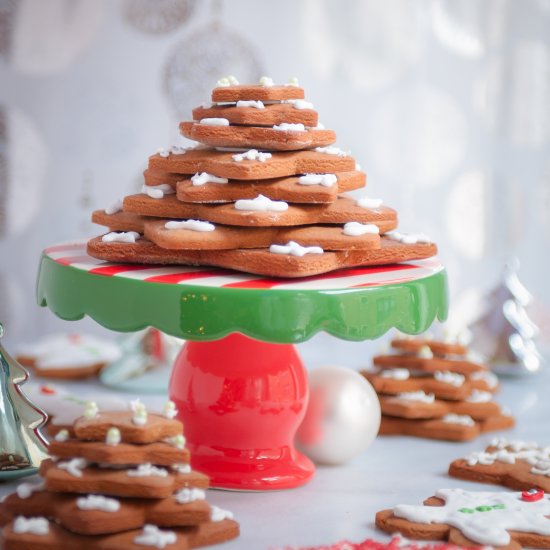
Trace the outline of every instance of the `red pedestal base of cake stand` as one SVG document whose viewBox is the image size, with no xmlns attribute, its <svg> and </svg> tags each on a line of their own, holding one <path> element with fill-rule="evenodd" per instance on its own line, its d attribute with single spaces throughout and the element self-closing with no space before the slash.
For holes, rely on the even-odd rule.
<svg viewBox="0 0 550 550">
<path fill-rule="evenodd" d="M 193 468 L 208 474 L 214 487 L 241 490 L 261 490 L 284 489 L 298 486 L 308 481 L 314 473 L 313 463 L 294 448 L 293 439 L 306 411 L 308 396 L 307 375 L 300 358 L 293 345 L 264 343 L 238 334 L 232 334 L 220 340 L 208 342 L 187 342 L 176 361 L 170 383 L 170 398 L 175 402 L 184 425 Z"/>
</svg>

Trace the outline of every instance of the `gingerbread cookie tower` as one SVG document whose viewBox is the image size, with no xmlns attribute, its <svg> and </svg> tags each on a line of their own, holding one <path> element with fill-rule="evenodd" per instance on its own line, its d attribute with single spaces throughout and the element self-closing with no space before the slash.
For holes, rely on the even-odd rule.
<svg viewBox="0 0 550 550">
<path fill-rule="evenodd" d="M 142 193 L 129 196 L 111 208 L 93 213 L 93 221 L 110 229 L 109 233 L 88 242 L 88 251 L 92 256 L 109 261 L 161 264 L 210 265 L 269 276 L 296 277 L 314 275 L 349 266 L 385 264 L 433 256 L 438 249 L 423 235 L 405 235 L 397 231 L 397 213 L 379 200 L 366 197 L 354 198 L 341 194 L 364 187 L 365 175 L 350 155 L 332 145 L 336 140 L 335 132 L 322 128 L 312 104 L 304 100 L 304 90 L 293 81 L 285 85 L 274 85 L 271 79 L 263 77 L 258 85 L 242 86 L 231 77 L 219 81 L 212 93 L 212 103 L 193 109 L 193 121 L 180 123 L 181 134 L 200 143 L 191 149 L 173 147 L 150 157 Z"/>
<path fill-rule="evenodd" d="M 132 411 L 99 412 L 93 404 L 88 407 L 84 417 L 77 419 L 71 431 L 60 431 L 50 445 L 51 459 L 42 463 L 41 470 L 43 481 L 38 484 L 23 483 L 0 506 L 0 520 L 7 524 L 3 531 L 5 550 L 28 548 L 43 550 L 66 548 L 113 550 L 152 548 L 186 549 L 226 541 L 239 535 L 239 524 L 232 519 L 231 513 L 208 504 L 205 499 L 205 490 L 210 483 L 207 476 L 191 470 L 181 423 L 175 419 L 174 403 L 168 402 L 163 415 L 148 414 L 142 403 L 133 402 Z"/>
<path fill-rule="evenodd" d="M 502 412 L 499 405 L 492 400 L 493 393 L 499 388 L 497 378 L 485 366 L 470 359 L 467 348 L 457 343 L 442 342 L 427 338 L 404 337 L 392 340 L 391 345 L 395 353 L 375 356 L 373 360 L 374 369 L 361 371 L 377 392 L 381 403 L 382 417 L 380 435 L 406 435 L 454 441 L 470 440 L 485 432 L 510 428 L 515 424 L 513 418 Z"/>
</svg>

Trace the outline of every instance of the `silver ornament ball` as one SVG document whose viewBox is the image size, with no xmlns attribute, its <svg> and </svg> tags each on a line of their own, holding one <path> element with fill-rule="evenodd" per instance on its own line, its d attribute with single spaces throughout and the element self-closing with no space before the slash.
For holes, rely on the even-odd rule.
<svg viewBox="0 0 550 550">
<path fill-rule="evenodd" d="M 381 414 L 379 401 L 375 391 L 367 380 L 357 372 L 349 368 L 341 366 L 325 366 L 309 371 L 309 382 L 310 394 L 307 412 L 296 436 L 296 446 L 315 463 L 333 465 L 341 464 L 362 453 L 375 438 L 379 430 Z"/>
</svg>

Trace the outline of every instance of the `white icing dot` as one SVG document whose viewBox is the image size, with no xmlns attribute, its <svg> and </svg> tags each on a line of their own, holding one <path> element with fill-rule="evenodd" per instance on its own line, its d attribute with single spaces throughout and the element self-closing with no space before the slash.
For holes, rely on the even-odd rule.
<svg viewBox="0 0 550 550">
<path fill-rule="evenodd" d="M 283 122 L 281 123 L 272 127 L 272 128 L 277 131 L 306 131 L 305 126 L 301 123 L 291 123 Z"/>
<path fill-rule="evenodd" d="M 205 500 L 206 494 L 204 490 L 197 488 L 184 488 L 174 494 L 175 500 L 180 504 L 186 504 L 198 500 Z"/>
<path fill-rule="evenodd" d="M 85 408 L 83 414 L 83 415 L 88 421 L 94 418 L 99 414 L 99 409 L 95 401 L 87 401 L 85 404 Z M 102 240 L 105 242 L 110 242 L 118 240 L 114 237 L 110 240 L 105 238 L 111 235 L 121 235 L 116 233 L 110 233 L 103 236 Z M 133 242 L 131 241 L 121 241 L 124 242 Z M 134 233 L 133 231 L 129 233 Z M 139 233 L 138 236 L 139 239 Z"/>
<path fill-rule="evenodd" d="M 119 429 L 115 427 L 112 427 L 108 429 L 106 436 L 106 444 L 111 446 L 115 446 L 119 444 L 121 441 L 121 433 Z"/>
<path fill-rule="evenodd" d="M 173 220 L 165 223 L 165 228 L 170 230 L 175 229 L 184 229 L 199 232 L 210 232 L 215 230 L 214 224 L 205 221 L 195 220 L 187 220 L 177 221 Z"/>
<path fill-rule="evenodd" d="M 424 345 L 418 350 L 417 355 L 417 357 L 424 359 L 432 359 L 433 357 L 433 353 L 430 347 L 426 345 Z"/>
<path fill-rule="evenodd" d="M 358 207 L 369 209 L 375 209 L 380 207 L 383 203 L 382 199 L 376 198 L 377 199 L 366 197 L 362 197 L 358 199 L 357 199 L 356 203 Z"/>
<path fill-rule="evenodd" d="M 228 119 L 224 118 L 219 118 L 213 117 L 211 118 L 204 118 L 199 121 L 199 124 L 203 125 L 212 126 L 229 126 L 230 124 Z"/>
<path fill-rule="evenodd" d="M 281 201 L 274 201 L 260 194 L 255 199 L 243 199 L 237 200 L 234 204 L 235 209 L 243 211 L 282 212 L 288 210 L 288 203 Z"/>
<path fill-rule="evenodd" d="M 169 419 L 171 419 L 175 418 L 178 413 L 178 410 L 177 410 L 174 402 L 170 400 L 165 403 L 165 404 L 163 408 L 163 416 Z"/>
<path fill-rule="evenodd" d="M 62 429 L 55 435 L 54 440 L 60 442 L 64 442 L 68 440 L 69 438 L 69 433 L 67 429 Z"/>
<path fill-rule="evenodd" d="M 239 84 L 238 80 L 232 75 L 231 75 L 224 77 L 220 78 L 217 82 L 217 86 L 219 87 L 223 87 L 234 86 Z"/>
<path fill-rule="evenodd" d="M 44 517 L 36 517 L 28 518 L 21 516 L 15 518 L 13 525 L 13 532 L 17 534 L 23 534 L 28 533 L 36 535 L 45 535 L 49 533 L 49 521 Z"/>
<path fill-rule="evenodd" d="M 203 185 L 207 183 L 224 184 L 229 183 L 227 178 L 220 177 L 204 172 L 198 173 L 191 177 L 191 181 L 194 186 L 198 186 Z"/>
<path fill-rule="evenodd" d="M 291 77 L 287 83 L 286 82 L 285 86 L 293 86 L 298 87 L 299 85 L 299 81 L 297 77 Z"/>
<path fill-rule="evenodd" d="M 263 102 L 258 100 L 259 101 L 251 100 L 240 100 L 236 102 L 236 107 L 241 108 L 248 108 L 265 109 L 265 106 Z"/>
<path fill-rule="evenodd" d="M 461 415 L 450 413 L 443 416 L 442 419 L 443 422 L 452 424 L 456 424 L 470 427 L 475 425 L 473 418 L 468 415 Z"/>
<path fill-rule="evenodd" d="M 298 178 L 298 183 L 302 185 L 321 185 L 325 187 L 332 187 L 337 181 L 337 175 L 328 173 L 326 174 L 306 174 Z"/>
<path fill-rule="evenodd" d="M 73 458 L 72 460 L 57 463 L 57 468 L 65 471 L 74 477 L 82 477 L 82 470 L 87 467 L 88 463 L 85 458 Z"/>
<path fill-rule="evenodd" d="M 465 380 L 464 376 L 460 374 L 446 371 L 444 372 L 438 371 L 434 373 L 434 378 L 438 381 L 451 385 L 455 387 L 459 387 L 463 385 Z"/>
<path fill-rule="evenodd" d="M 88 495 L 85 497 L 81 497 L 77 499 L 76 504 L 79 509 L 84 510 L 99 510 L 107 512 L 117 512 L 120 508 L 120 503 L 118 500 L 100 495 Z"/>
<path fill-rule="evenodd" d="M 169 531 L 161 531 L 157 526 L 148 524 L 143 527 L 142 532 L 134 538 L 134 543 L 143 546 L 151 546 L 159 549 L 163 549 L 168 545 L 177 543 L 177 536 L 175 532 Z"/>
<path fill-rule="evenodd" d="M 24 482 L 18 485 L 16 492 L 20 499 L 25 499 L 29 498 L 34 492 L 43 490 L 45 487 L 45 481 L 41 481 L 41 482 L 34 484 L 28 482 Z"/>
<path fill-rule="evenodd" d="M 151 198 L 156 199 L 161 199 L 167 194 L 175 194 L 175 189 L 169 184 L 160 184 L 155 186 L 147 185 L 143 185 L 142 189 L 142 193 L 145 194 Z"/>
<path fill-rule="evenodd" d="M 396 230 L 385 233 L 386 236 L 392 240 L 400 242 L 404 244 L 412 244 L 423 243 L 428 244 L 432 242 L 428 236 L 424 234 L 412 234 L 402 233 Z"/>
<path fill-rule="evenodd" d="M 164 148 L 161 148 L 157 149 L 157 154 L 162 157 L 165 158 L 169 156 L 170 152 Z"/>
<path fill-rule="evenodd" d="M 185 445 L 186 441 L 185 437 L 181 434 L 165 439 L 165 443 L 166 442 L 179 449 L 183 449 Z"/>
<path fill-rule="evenodd" d="M 302 99 L 292 99 L 287 101 L 292 104 L 295 109 L 302 110 L 310 110 L 314 109 L 314 105 L 312 103 Z"/>
<path fill-rule="evenodd" d="M 489 392 L 474 389 L 471 393 L 466 399 L 467 402 L 474 403 L 483 403 L 490 402 L 492 398 L 492 394 Z"/>
<path fill-rule="evenodd" d="M 222 521 L 226 519 L 233 519 L 234 516 L 232 512 L 223 509 L 213 505 L 211 507 L 211 522 L 217 522 Z"/>
<path fill-rule="evenodd" d="M 166 469 L 157 467 L 149 463 L 145 463 L 138 465 L 137 469 L 133 469 L 127 470 L 127 475 L 130 477 L 161 477 L 163 478 L 168 476 L 168 472 Z"/>
<path fill-rule="evenodd" d="M 402 368 L 396 368 L 392 369 L 383 370 L 379 375 L 383 378 L 399 380 L 406 380 L 410 378 L 410 373 L 408 369 Z"/>
<path fill-rule="evenodd" d="M 350 154 L 337 147 L 333 146 L 327 146 L 325 147 L 318 147 L 314 148 L 314 151 L 320 153 L 332 155 L 340 157 L 346 157 Z"/>
<path fill-rule="evenodd" d="M 379 234 L 379 229 L 377 225 L 371 224 L 363 224 L 359 222 L 349 222 L 344 225 L 343 233 L 348 236 L 359 236 L 367 234 Z"/>
<path fill-rule="evenodd" d="M 112 215 L 121 211 L 122 211 L 123 207 L 123 203 L 122 199 L 117 199 L 114 203 L 109 206 L 105 208 L 104 212 L 108 215 Z"/>
<path fill-rule="evenodd" d="M 259 84 L 264 87 L 272 87 L 274 84 L 274 82 L 272 78 L 267 76 L 262 76 L 259 81 Z"/>
<path fill-rule="evenodd" d="M 252 149 L 245 152 L 233 155 L 232 154 L 233 161 L 240 162 L 244 160 L 249 160 L 253 161 L 255 160 L 260 162 L 264 162 L 272 157 L 272 153 L 263 152 L 259 152 L 255 149 Z"/>
<path fill-rule="evenodd" d="M 399 393 L 397 396 L 398 399 L 409 401 L 415 401 L 427 404 L 431 404 L 435 402 L 435 397 L 433 393 L 427 394 L 424 391 L 420 390 L 419 391 L 415 391 Z"/>
<path fill-rule="evenodd" d="M 176 464 L 172 465 L 172 470 L 173 470 L 180 474 L 188 474 L 191 472 L 191 468 L 190 464 L 183 463 L 181 464 Z"/>
<path fill-rule="evenodd" d="M 322 248 L 317 246 L 308 247 L 304 247 L 300 245 L 294 241 L 289 241 L 286 245 L 282 245 L 272 244 L 268 250 L 272 253 L 281 254 L 301 257 L 307 254 L 323 254 L 324 252 Z"/>
</svg>

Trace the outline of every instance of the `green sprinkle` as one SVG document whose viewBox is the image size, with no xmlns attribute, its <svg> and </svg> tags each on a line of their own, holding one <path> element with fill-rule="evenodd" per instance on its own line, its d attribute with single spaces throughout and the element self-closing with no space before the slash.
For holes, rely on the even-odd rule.
<svg viewBox="0 0 550 550">
<path fill-rule="evenodd" d="M 467 514 L 472 514 L 476 511 L 474 509 L 468 508 L 462 508 L 458 510 L 459 512 Z"/>
<path fill-rule="evenodd" d="M 494 508 L 492 506 L 484 505 L 476 507 L 476 510 L 480 512 L 485 512 L 490 511 Z"/>
</svg>

